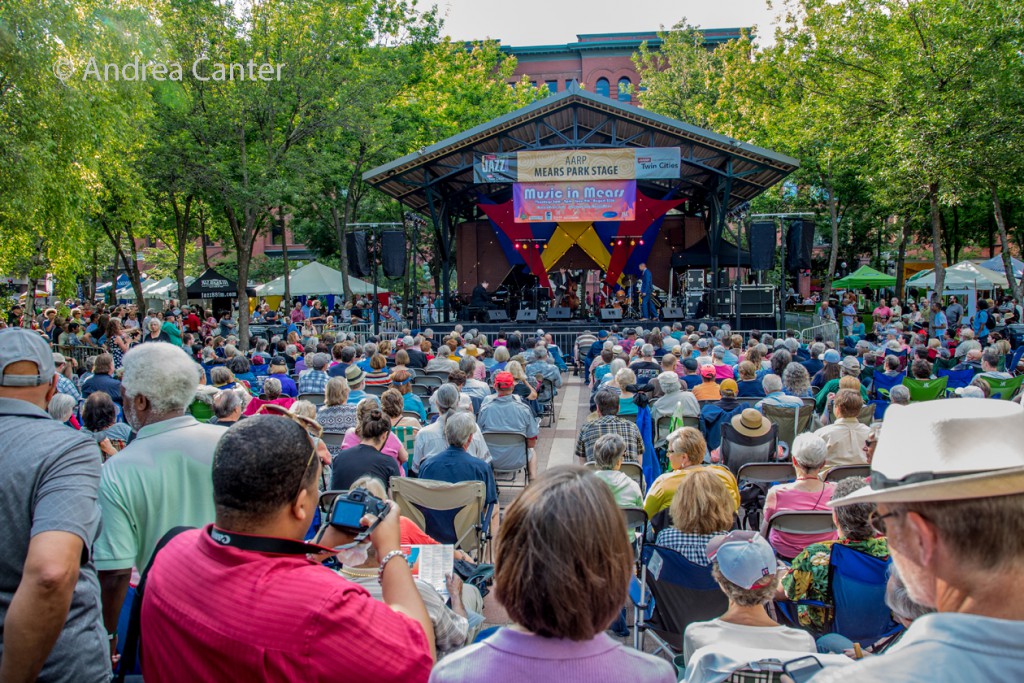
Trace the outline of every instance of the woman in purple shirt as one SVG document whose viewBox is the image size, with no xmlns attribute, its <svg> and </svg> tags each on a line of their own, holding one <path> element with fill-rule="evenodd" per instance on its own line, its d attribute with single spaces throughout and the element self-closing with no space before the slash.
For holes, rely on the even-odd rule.
<svg viewBox="0 0 1024 683">
<path fill-rule="evenodd" d="M 498 535 L 495 577 L 495 593 L 514 623 L 482 641 L 441 659 L 431 674 L 430 683 L 522 683 L 526 681 L 557 681 L 561 683 L 594 683 L 598 681 L 629 681 L 633 683 L 672 683 L 677 679 L 669 662 L 624 646 L 604 633 L 626 600 L 633 560 L 622 515 L 604 481 L 580 467 L 568 466 L 549 469 L 518 497 L 507 510 Z"/>
</svg>

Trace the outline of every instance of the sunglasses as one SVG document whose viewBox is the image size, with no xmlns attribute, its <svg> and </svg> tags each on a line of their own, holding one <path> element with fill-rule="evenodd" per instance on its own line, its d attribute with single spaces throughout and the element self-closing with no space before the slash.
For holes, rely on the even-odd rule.
<svg viewBox="0 0 1024 683">
<path fill-rule="evenodd" d="M 273 415 L 287 418 L 298 424 L 307 434 L 310 439 L 311 453 L 302 471 L 296 496 L 302 491 L 303 487 L 302 483 L 309 468 L 316 456 L 317 446 L 317 440 L 323 435 L 323 427 L 317 421 L 296 414 L 284 407 L 276 404 L 263 404 L 256 414 Z"/>
</svg>

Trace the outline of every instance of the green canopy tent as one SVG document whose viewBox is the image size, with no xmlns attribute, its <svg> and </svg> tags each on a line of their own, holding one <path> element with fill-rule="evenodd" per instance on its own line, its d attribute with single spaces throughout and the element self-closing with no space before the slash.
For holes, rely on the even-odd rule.
<svg viewBox="0 0 1024 683">
<path fill-rule="evenodd" d="M 837 280 L 832 283 L 833 289 L 858 289 L 866 287 L 875 288 L 893 287 L 896 283 L 896 277 L 882 273 L 868 266 L 861 266 L 857 270 L 843 278 Z"/>
</svg>

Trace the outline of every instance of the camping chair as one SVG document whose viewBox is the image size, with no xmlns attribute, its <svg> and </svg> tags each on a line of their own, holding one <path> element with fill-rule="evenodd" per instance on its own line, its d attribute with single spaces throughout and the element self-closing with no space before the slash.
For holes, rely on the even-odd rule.
<svg viewBox="0 0 1024 683">
<path fill-rule="evenodd" d="M 910 392 L 910 396 L 911 402 L 916 402 L 934 400 L 944 396 L 948 381 L 948 377 L 940 377 L 936 379 L 920 380 L 907 377 L 903 380 L 902 384 L 907 387 Z"/>
<path fill-rule="evenodd" d="M 670 415 L 662 415 L 657 419 L 655 427 L 655 436 L 654 447 L 658 449 L 667 447 L 667 437 L 671 430 L 670 430 L 673 417 Z"/>
<path fill-rule="evenodd" d="M 771 486 L 795 480 L 797 476 L 795 468 L 791 462 L 749 463 L 741 466 L 737 474 L 737 478 L 741 501 L 741 508 L 738 512 L 742 527 L 756 530 L 760 529 L 762 514 L 767 493 Z"/>
<path fill-rule="evenodd" d="M 201 422 L 208 422 L 214 415 L 213 407 L 209 404 L 195 399 L 189 406 L 189 411 L 191 415 Z"/>
<path fill-rule="evenodd" d="M 304 400 L 309 402 L 318 407 L 322 406 L 325 401 L 325 395 L 322 393 L 305 393 L 299 394 L 297 400 Z"/>
<path fill-rule="evenodd" d="M 638 484 L 642 494 L 646 494 L 646 484 L 643 472 L 643 468 L 641 463 L 631 462 L 627 462 L 623 461 L 620 466 L 620 471 Z"/>
<path fill-rule="evenodd" d="M 824 632 L 811 634 L 817 637 L 829 633 L 838 633 L 865 647 L 902 629 L 892 618 L 891 611 L 885 603 L 885 593 L 891 559 L 879 559 L 837 543 L 831 547 L 829 570 L 829 600 L 825 602 L 809 600 L 777 602 L 779 613 L 794 625 L 798 624 L 795 607 L 799 605 L 825 608 L 827 615 Z"/>
<path fill-rule="evenodd" d="M 758 437 L 750 437 L 739 433 L 729 421 L 722 425 L 721 453 L 722 463 L 735 475 L 742 466 L 748 463 L 763 463 L 775 461 L 778 445 L 778 425 L 772 424 L 770 429 L 765 435 Z"/>
<path fill-rule="evenodd" d="M 414 448 L 415 438 L 419 431 L 419 428 L 407 425 L 393 426 L 391 431 L 405 447 L 408 455 L 408 459 L 403 467 L 407 473 L 410 471 L 414 456 Z"/>
<path fill-rule="evenodd" d="M 902 384 L 907 375 L 904 371 L 892 376 L 887 375 L 875 369 L 872 380 L 872 393 L 875 398 L 880 399 L 889 400 L 889 394 L 893 386 Z"/>
<path fill-rule="evenodd" d="M 824 482 L 837 482 L 844 478 L 853 477 L 865 478 L 871 475 L 870 465 L 843 465 L 830 468 L 822 477 Z"/>
<path fill-rule="evenodd" d="M 541 413 L 540 415 L 542 422 L 545 417 L 548 419 L 547 427 L 553 426 L 555 419 L 553 402 L 555 395 L 555 389 L 553 381 L 546 378 L 542 380 L 542 384 L 536 400 L 541 405 Z"/>
<path fill-rule="evenodd" d="M 951 370 L 959 363 L 956 359 L 952 357 L 949 358 L 937 357 L 934 362 L 933 367 L 937 370 Z"/>
<path fill-rule="evenodd" d="M 1007 371 L 1011 373 L 1016 373 L 1018 365 L 1024 355 L 1024 345 L 1022 345 L 1017 348 L 1012 357 L 1009 363 Z"/>
<path fill-rule="evenodd" d="M 952 370 L 936 369 L 936 378 L 947 377 L 946 395 L 951 394 L 956 389 L 968 386 L 974 378 L 975 373 L 973 369 L 969 368 L 962 370 Z"/>
<path fill-rule="evenodd" d="M 796 435 L 809 431 L 814 410 L 814 406 L 804 405 L 798 408 L 765 404 L 762 407 L 765 418 L 777 426 L 779 441 L 792 445 Z"/>
<path fill-rule="evenodd" d="M 491 465 L 494 472 L 496 483 L 507 483 L 516 487 L 525 488 L 529 483 L 528 463 L 529 451 L 527 438 L 524 433 L 514 432 L 487 431 L 482 434 L 492 457 Z M 522 484 L 517 483 L 519 471 L 523 472 Z"/>
<path fill-rule="evenodd" d="M 720 616 L 728 609 L 728 600 L 712 576 L 710 566 L 701 566 L 690 562 L 676 551 L 652 544 L 644 544 L 641 553 L 641 576 L 639 582 L 634 582 L 630 590 L 630 597 L 634 607 L 634 648 L 643 652 L 645 635 L 649 631 L 658 645 L 653 654 L 665 650 L 673 655 L 681 653 L 683 648 L 683 634 L 687 625 L 697 621 L 706 621 Z"/>
<path fill-rule="evenodd" d="M 430 480 L 392 477 L 390 483 L 391 498 L 398 504 L 402 515 L 410 518 L 427 534 L 442 544 L 450 544 L 474 557 L 477 562 L 482 561 L 489 534 L 488 530 L 492 507 L 486 504 L 486 487 L 483 482 L 475 481 L 452 483 Z"/>
<path fill-rule="evenodd" d="M 876 414 L 876 406 L 872 401 L 863 405 L 858 415 L 858 421 L 869 426 L 876 421 L 875 412 Z"/>
<path fill-rule="evenodd" d="M 885 356 L 896 356 L 899 360 L 899 367 L 901 371 L 905 371 L 908 365 L 908 351 L 904 349 L 898 352 L 894 351 L 890 349 L 886 349 Z"/>
<path fill-rule="evenodd" d="M 835 530 L 832 514 L 831 510 L 804 510 L 800 511 L 784 510 L 775 513 L 768 521 L 769 534 L 772 529 L 793 535 L 812 536 L 820 536 Z M 782 558 L 789 560 L 793 558 Z"/>
<path fill-rule="evenodd" d="M 647 530 L 648 520 L 646 513 L 642 508 L 620 508 L 625 516 L 627 531 L 632 535 L 637 573 L 641 572 L 640 561 L 642 554 L 643 545 Z"/>
<path fill-rule="evenodd" d="M 990 398 L 1006 400 L 1011 400 L 1019 390 L 1024 379 L 1024 375 L 1020 375 L 1009 379 L 999 379 L 982 376 L 981 379 L 987 383 L 990 389 Z"/>
</svg>

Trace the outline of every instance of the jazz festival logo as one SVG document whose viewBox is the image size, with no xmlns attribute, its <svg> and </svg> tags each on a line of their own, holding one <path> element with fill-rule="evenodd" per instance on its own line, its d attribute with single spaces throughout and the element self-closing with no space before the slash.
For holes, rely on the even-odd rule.
<svg viewBox="0 0 1024 683">
<path fill-rule="evenodd" d="M 285 63 L 256 63 L 252 61 L 231 63 L 213 62 L 206 56 L 199 57 L 186 67 L 177 62 L 164 63 L 148 61 L 141 62 L 137 56 L 131 61 L 123 64 L 111 63 L 99 63 L 93 56 L 84 64 L 80 74 L 77 65 L 70 57 L 62 56 L 54 61 L 53 70 L 54 76 L 66 85 L 72 80 L 105 82 L 114 81 L 170 81 L 181 82 L 188 72 L 194 80 L 220 82 L 247 81 L 281 81 Z"/>
</svg>

